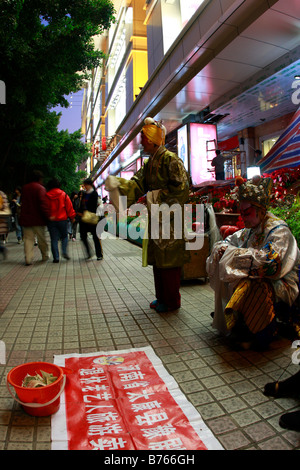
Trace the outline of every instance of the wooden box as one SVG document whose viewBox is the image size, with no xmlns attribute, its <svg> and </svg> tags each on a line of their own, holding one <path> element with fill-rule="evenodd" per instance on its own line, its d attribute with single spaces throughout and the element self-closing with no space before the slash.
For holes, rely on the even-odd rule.
<svg viewBox="0 0 300 470">
<path fill-rule="evenodd" d="M 194 250 L 190 250 L 190 261 L 183 266 L 181 275 L 181 279 L 186 280 L 190 279 L 203 278 L 207 279 L 206 264 L 206 260 L 210 253 L 210 246 L 209 239 L 208 235 L 204 235 L 204 242 L 202 248 Z M 203 237 L 203 235 L 200 236 Z"/>
</svg>

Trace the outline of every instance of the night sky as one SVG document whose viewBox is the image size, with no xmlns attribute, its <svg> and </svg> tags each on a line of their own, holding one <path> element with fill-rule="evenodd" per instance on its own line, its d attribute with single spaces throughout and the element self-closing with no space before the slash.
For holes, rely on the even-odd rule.
<svg viewBox="0 0 300 470">
<path fill-rule="evenodd" d="M 58 128 L 58 130 L 68 130 L 70 134 L 81 128 L 81 108 L 82 104 L 83 90 L 82 90 L 74 94 L 68 95 L 67 99 L 71 105 L 67 108 L 57 107 L 53 109 L 57 112 L 61 112 L 62 114 Z"/>
</svg>

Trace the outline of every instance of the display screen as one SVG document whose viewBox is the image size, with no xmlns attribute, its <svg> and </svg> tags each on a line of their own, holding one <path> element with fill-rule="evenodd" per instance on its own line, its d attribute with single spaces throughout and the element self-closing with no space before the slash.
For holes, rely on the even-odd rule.
<svg viewBox="0 0 300 470">
<path fill-rule="evenodd" d="M 215 179 L 214 169 L 211 165 L 211 161 L 215 156 L 215 150 L 217 147 L 217 133 L 216 126 L 212 124 L 206 124 L 190 123 L 190 173 L 193 184 L 199 184 L 205 181 L 210 181 Z"/>
<path fill-rule="evenodd" d="M 187 125 L 185 125 L 177 130 L 177 139 L 178 155 L 182 160 L 187 171 L 188 171 L 188 144 L 187 129 Z"/>
</svg>

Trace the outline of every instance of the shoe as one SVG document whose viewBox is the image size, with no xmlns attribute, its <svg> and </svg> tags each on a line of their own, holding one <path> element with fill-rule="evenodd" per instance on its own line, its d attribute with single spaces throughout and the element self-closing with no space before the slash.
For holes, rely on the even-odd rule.
<svg viewBox="0 0 300 470">
<path fill-rule="evenodd" d="M 18 239 L 17 243 L 20 244 L 21 244 L 21 239 Z"/>
<path fill-rule="evenodd" d="M 68 254 L 63 254 L 63 256 L 66 260 L 70 260 L 71 259 Z"/>
<path fill-rule="evenodd" d="M 3 247 L 2 256 L 3 254 L 3 260 L 6 260 L 7 258 L 7 251 L 8 251 L 6 247 Z"/>
<path fill-rule="evenodd" d="M 279 420 L 279 424 L 282 428 L 300 432 L 300 411 L 297 411 L 293 412 L 287 413 L 281 416 Z"/>
<path fill-rule="evenodd" d="M 25 266 L 29 266 L 33 264 L 32 262 L 28 263 L 26 261 Z"/>
<path fill-rule="evenodd" d="M 46 256 L 42 258 L 42 262 L 45 262 L 49 260 L 49 256 Z"/>
<path fill-rule="evenodd" d="M 274 382 L 270 383 L 267 383 L 264 388 L 263 394 L 266 396 L 270 396 L 276 398 L 280 398 L 286 396 L 279 388 L 280 385 L 279 382 Z"/>
<path fill-rule="evenodd" d="M 55 259 L 54 258 L 53 263 L 59 263 L 59 259 Z"/>
<path fill-rule="evenodd" d="M 75 242 L 76 240 L 76 238 L 72 238 L 72 241 Z"/>
<path fill-rule="evenodd" d="M 101 257 L 97 257 L 97 260 L 103 260 L 103 256 L 99 256 Z"/>
<path fill-rule="evenodd" d="M 266 396 L 270 396 L 276 398 L 299 398 L 300 392 L 300 385 L 299 381 L 300 377 L 300 372 L 284 380 L 279 382 L 275 382 L 267 383 L 264 388 L 263 394 Z"/>
<path fill-rule="evenodd" d="M 156 309 L 156 308 L 158 304 L 158 300 L 157 299 L 153 301 L 150 303 L 150 308 L 152 309 Z"/>
<path fill-rule="evenodd" d="M 155 309 L 157 313 L 164 313 L 168 311 L 168 307 L 164 304 L 157 304 L 156 308 Z"/>
</svg>

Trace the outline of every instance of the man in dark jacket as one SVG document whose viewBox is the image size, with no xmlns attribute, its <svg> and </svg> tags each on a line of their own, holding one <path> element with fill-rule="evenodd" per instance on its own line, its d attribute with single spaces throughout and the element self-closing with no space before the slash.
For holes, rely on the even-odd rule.
<svg viewBox="0 0 300 470">
<path fill-rule="evenodd" d="M 96 225 L 88 224 L 80 221 L 80 233 L 81 239 L 85 247 L 87 254 L 87 259 L 91 259 L 91 253 L 89 244 L 87 238 L 89 232 L 92 234 L 94 243 L 97 260 L 102 260 L 103 256 L 101 243 L 97 235 L 96 230 Z M 91 212 L 96 213 L 98 204 L 98 194 L 93 184 L 93 181 L 88 177 L 83 183 L 86 191 L 83 195 L 82 201 L 79 214 L 81 214 L 81 216 L 85 209 Z"/>
<path fill-rule="evenodd" d="M 46 190 L 42 183 L 43 179 L 43 175 L 39 170 L 34 170 L 29 183 L 25 185 L 22 190 L 21 205 L 20 224 L 23 228 L 24 251 L 25 255 L 25 265 L 31 265 L 33 261 L 35 236 L 37 237 L 38 245 L 42 256 L 42 260 L 46 262 L 49 258 L 48 253 L 48 245 L 45 236 L 45 227 L 49 218 L 51 217 L 50 210 L 46 200 Z"/>
</svg>

